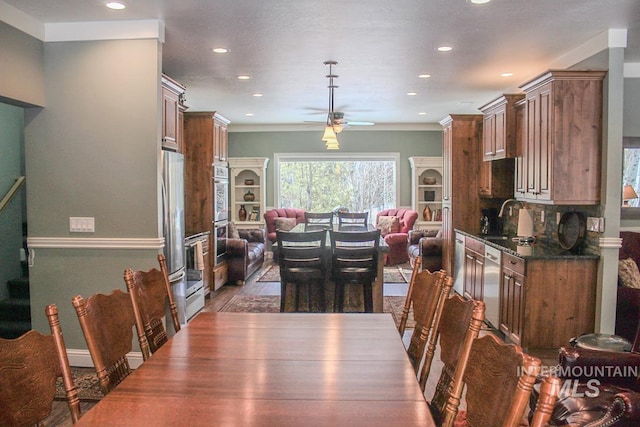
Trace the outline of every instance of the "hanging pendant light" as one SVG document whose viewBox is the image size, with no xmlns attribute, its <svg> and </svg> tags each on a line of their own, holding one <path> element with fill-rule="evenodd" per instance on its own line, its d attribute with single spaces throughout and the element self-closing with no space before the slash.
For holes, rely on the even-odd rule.
<svg viewBox="0 0 640 427">
<path fill-rule="evenodd" d="M 335 150 L 339 149 L 339 143 L 337 139 L 337 133 L 340 133 L 334 127 L 334 90 L 337 86 L 334 85 L 333 79 L 339 76 L 332 74 L 332 66 L 337 65 L 337 61 L 325 61 L 324 64 L 329 66 L 329 73 L 326 78 L 329 78 L 329 106 L 326 125 L 322 139 L 322 140 L 326 142 L 326 148 L 329 150 Z"/>
</svg>

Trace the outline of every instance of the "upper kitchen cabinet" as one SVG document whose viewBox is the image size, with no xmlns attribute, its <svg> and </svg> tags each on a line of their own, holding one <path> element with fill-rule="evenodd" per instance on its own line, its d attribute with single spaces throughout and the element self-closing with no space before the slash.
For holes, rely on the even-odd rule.
<svg viewBox="0 0 640 427">
<path fill-rule="evenodd" d="M 182 152 L 182 134 L 183 136 L 182 125 L 183 121 L 182 116 L 186 108 L 184 102 L 186 87 L 167 76 L 163 75 L 161 80 L 162 84 L 162 148 L 168 150 Z"/>
<path fill-rule="evenodd" d="M 517 153 L 516 134 L 516 126 L 515 103 L 524 97 L 524 94 L 505 94 L 483 106 L 480 109 L 484 115 L 483 124 L 483 160 L 488 161 L 507 158 L 515 158 Z"/>
<path fill-rule="evenodd" d="M 214 115 L 214 160 L 220 162 L 228 162 L 228 128 L 229 120 L 216 112 Z"/>
<path fill-rule="evenodd" d="M 525 137 L 522 149 L 522 168 L 518 168 L 518 173 L 522 176 L 516 176 L 516 188 L 520 182 L 525 188 L 524 193 L 516 190 L 516 198 L 527 201 L 560 205 L 591 205 L 599 203 L 601 187 L 600 178 L 602 123 L 603 81 L 606 71 L 551 70 L 520 87 L 526 95 L 525 112 Z"/>
</svg>

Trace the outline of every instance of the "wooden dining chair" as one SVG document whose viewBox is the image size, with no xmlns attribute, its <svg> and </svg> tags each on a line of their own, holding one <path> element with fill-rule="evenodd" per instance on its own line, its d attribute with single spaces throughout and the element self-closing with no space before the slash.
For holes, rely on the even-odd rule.
<svg viewBox="0 0 640 427">
<path fill-rule="evenodd" d="M 43 335 L 33 329 L 14 339 L 0 339 L 0 426 L 27 426 L 39 425 L 51 412 L 56 390 L 56 379 L 62 377 L 67 402 L 73 425 L 82 416 L 76 387 L 73 380 L 58 316 L 58 311 L 56 305 L 48 305 L 45 310 L 52 335 Z"/>
<path fill-rule="evenodd" d="M 136 324 L 131 298 L 125 293 L 117 289 L 108 295 L 96 294 L 86 299 L 79 295 L 74 297 L 72 301 L 96 371 L 102 390 L 105 395 L 115 388 L 120 382 L 130 374 L 131 370 L 127 357 L 128 353 L 132 351 L 133 330 Z"/>
<path fill-rule="evenodd" d="M 331 228 L 333 224 L 333 220 L 334 216 L 333 212 L 323 212 L 319 213 L 311 212 L 305 212 L 305 226 L 314 227 L 320 227 Z"/>
<path fill-rule="evenodd" d="M 295 311 L 299 311 L 300 288 L 305 286 L 307 293 L 307 309 L 311 313 L 313 304 L 312 289 L 314 285 L 319 296 L 318 303 L 322 312 L 326 312 L 325 287 L 327 276 L 327 256 L 328 252 L 326 248 L 327 230 L 323 229 L 306 232 L 296 232 L 276 230 L 276 236 L 278 248 L 278 262 L 280 270 L 281 284 L 281 294 L 280 311 L 284 312 L 286 307 L 287 285 L 295 285 L 294 302 Z"/>
<path fill-rule="evenodd" d="M 551 419 L 555 404 L 558 398 L 561 387 L 561 381 L 558 377 L 551 375 L 546 375 L 541 383 L 539 397 L 529 423 L 529 427 L 546 427 Z"/>
<path fill-rule="evenodd" d="M 431 272 L 425 270 L 415 274 L 415 281 L 412 276 L 413 287 L 411 295 L 415 325 L 407 350 L 408 355 L 416 373 L 419 374 L 419 369 L 425 353 L 426 345 L 434 324 L 438 306 L 441 306 L 450 292 L 453 282 L 451 278 L 447 276 L 445 271 Z"/>
<path fill-rule="evenodd" d="M 167 305 L 170 310 L 174 331 L 178 332 L 181 328 L 176 305 L 174 301 L 164 255 L 159 253 L 158 258 L 160 270 L 154 268 L 148 271 L 134 271 L 128 267 L 124 272 L 124 279 L 133 307 L 140 347 L 145 360 L 168 340 L 166 329 L 163 322 L 166 314 Z"/>
<path fill-rule="evenodd" d="M 466 386 L 466 424 L 470 427 L 516 427 L 521 425 L 535 380 L 540 372 L 540 360 L 523 352 L 521 347 L 511 344 L 505 344 L 492 334 L 488 334 L 482 337 L 474 339 L 469 354 L 462 380 Z M 444 426 L 452 426 L 456 413 L 450 411 L 445 413 Z M 552 393 L 557 384 L 554 379 L 545 388 L 545 393 Z M 545 414 L 548 409 L 547 405 L 537 417 L 536 423 L 544 422 Z M 554 398 L 546 395 L 545 406 Z"/>
<path fill-rule="evenodd" d="M 348 232 L 330 230 L 331 249 L 332 257 L 331 261 L 332 277 L 335 283 L 334 306 L 334 312 L 343 312 L 345 285 L 360 285 L 363 289 L 364 312 L 373 312 L 373 295 L 372 286 L 377 276 L 380 234 L 380 230 L 357 232 Z"/>
<path fill-rule="evenodd" d="M 398 330 L 401 337 L 404 336 L 406 325 L 411 308 L 412 299 L 411 297 L 413 288 L 417 274 L 420 270 L 422 261 L 421 258 L 417 258 L 413 266 L 411 277 L 409 284 L 405 301 L 398 326 Z"/>
<path fill-rule="evenodd" d="M 338 224 L 339 228 L 344 230 L 350 228 L 366 230 L 366 228 L 368 225 L 368 212 L 338 212 Z"/>
<path fill-rule="evenodd" d="M 463 298 L 457 294 L 446 298 L 434 320 L 434 328 L 430 336 L 419 377 L 420 386 L 424 391 L 430 371 L 435 351 L 435 342 L 439 342 L 440 358 L 443 366 L 430 403 L 431 412 L 436 421 L 455 418 L 460 401 L 463 389 L 462 375 L 467 364 L 472 343 L 478 336 L 484 320 L 485 307 L 484 302 Z"/>
</svg>

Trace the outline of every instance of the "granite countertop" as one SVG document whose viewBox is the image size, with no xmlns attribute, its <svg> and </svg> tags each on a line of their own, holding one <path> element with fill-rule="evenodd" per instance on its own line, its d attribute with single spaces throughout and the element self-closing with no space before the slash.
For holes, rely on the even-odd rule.
<svg viewBox="0 0 640 427">
<path fill-rule="evenodd" d="M 519 246 L 517 242 L 513 241 L 513 236 L 507 236 L 507 239 L 493 239 L 489 236 L 473 233 L 469 233 L 463 230 L 455 229 L 455 231 L 467 236 L 483 241 L 487 245 L 494 247 L 515 256 L 526 259 L 598 259 L 601 257 L 595 254 L 581 253 L 578 251 L 569 251 L 562 248 L 558 243 L 542 239 L 537 240 L 529 246 Z"/>
</svg>

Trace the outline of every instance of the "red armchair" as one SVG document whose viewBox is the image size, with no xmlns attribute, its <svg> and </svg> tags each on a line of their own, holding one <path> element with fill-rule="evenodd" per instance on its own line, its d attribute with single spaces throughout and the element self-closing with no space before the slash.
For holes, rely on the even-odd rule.
<svg viewBox="0 0 640 427">
<path fill-rule="evenodd" d="M 264 214 L 267 234 L 267 239 L 272 243 L 276 243 L 276 218 L 295 218 L 297 224 L 305 222 L 305 210 L 294 208 L 280 208 L 266 211 Z"/>
<path fill-rule="evenodd" d="M 399 209 L 388 209 L 379 212 L 376 217 L 376 225 L 378 228 L 381 217 L 385 217 L 394 216 L 398 218 L 399 222 L 399 231 L 393 230 L 387 233 L 383 233 L 385 242 L 389 247 L 389 251 L 385 256 L 385 265 L 392 265 L 407 262 L 409 258 L 407 250 L 408 242 L 408 232 L 413 229 L 414 224 L 418 217 L 418 213 L 413 210 L 401 208 Z"/>
</svg>

